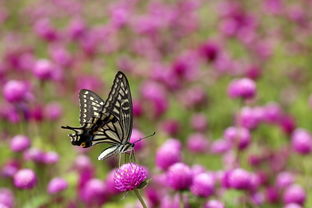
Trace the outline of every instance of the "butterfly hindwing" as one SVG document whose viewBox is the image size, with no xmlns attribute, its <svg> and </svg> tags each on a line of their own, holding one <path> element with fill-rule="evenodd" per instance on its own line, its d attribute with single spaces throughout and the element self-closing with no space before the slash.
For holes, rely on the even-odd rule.
<svg viewBox="0 0 312 208">
<path fill-rule="evenodd" d="M 84 126 L 84 124 L 89 123 L 92 121 L 96 120 L 94 119 L 91 118 L 97 118 L 100 116 L 100 112 L 103 111 L 104 104 L 105 102 L 95 93 L 89 90 L 83 89 L 79 92 L 80 112 L 80 122 L 81 126 Z"/>
<path fill-rule="evenodd" d="M 98 156 L 98 160 L 103 160 L 115 154 L 119 153 L 118 151 L 118 147 L 117 145 L 113 145 L 113 146 L 107 148 Z"/>
<path fill-rule="evenodd" d="M 108 143 L 116 145 L 122 144 L 122 138 L 124 137 L 123 133 L 122 128 L 120 125 L 120 124 L 116 118 L 115 123 L 114 120 L 110 121 L 102 127 L 100 128 L 94 133 L 93 144 L 100 143 Z"/>
</svg>

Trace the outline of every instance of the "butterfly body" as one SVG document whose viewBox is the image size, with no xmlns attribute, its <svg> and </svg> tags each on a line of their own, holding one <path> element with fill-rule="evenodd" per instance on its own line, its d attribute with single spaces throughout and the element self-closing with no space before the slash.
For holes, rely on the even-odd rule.
<svg viewBox="0 0 312 208">
<path fill-rule="evenodd" d="M 112 88 L 106 101 L 102 100 L 96 93 L 86 89 L 82 89 L 79 94 L 80 108 L 80 121 L 81 127 L 71 127 L 67 126 L 62 128 L 73 130 L 75 133 L 70 135 L 72 145 L 77 145 L 86 148 L 101 143 L 111 144 L 111 146 L 105 149 L 100 155 L 98 159 L 104 159 L 112 155 L 127 152 L 132 150 L 135 145 L 129 142 L 132 130 L 132 102 L 129 84 L 127 78 L 122 72 L 118 72 L 115 77 Z"/>
</svg>

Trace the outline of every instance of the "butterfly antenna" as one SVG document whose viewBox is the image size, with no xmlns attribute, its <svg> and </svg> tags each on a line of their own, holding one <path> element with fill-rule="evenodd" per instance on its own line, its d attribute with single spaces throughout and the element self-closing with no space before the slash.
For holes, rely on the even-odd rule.
<svg viewBox="0 0 312 208">
<path fill-rule="evenodd" d="M 155 132 L 152 133 L 152 134 L 142 138 L 134 142 L 133 144 L 135 144 L 140 141 L 153 136 L 157 133 Z"/>
</svg>

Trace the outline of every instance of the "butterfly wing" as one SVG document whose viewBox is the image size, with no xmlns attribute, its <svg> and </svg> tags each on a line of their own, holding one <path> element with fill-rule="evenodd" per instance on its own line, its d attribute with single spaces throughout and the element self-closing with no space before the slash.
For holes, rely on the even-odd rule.
<svg viewBox="0 0 312 208">
<path fill-rule="evenodd" d="M 98 156 L 98 160 L 103 160 L 108 158 L 113 155 L 118 153 L 118 146 L 116 145 L 112 145 L 114 146 L 111 146 L 107 148 Z"/>
<path fill-rule="evenodd" d="M 95 120 L 91 118 L 97 118 L 100 116 L 100 112 L 104 110 L 103 109 L 105 102 L 95 93 L 90 90 L 85 89 L 81 89 L 79 93 L 80 111 L 80 122 L 81 126 L 82 126 Z"/>
<path fill-rule="evenodd" d="M 112 88 L 106 101 L 104 107 L 104 114 L 111 114 L 114 119 L 106 125 L 104 125 L 101 131 L 113 138 L 117 140 L 121 144 L 125 144 L 128 142 L 131 135 L 133 120 L 133 112 L 132 101 L 129 83 L 126 77 L 123 73 L 119 71 L 116 75 L 114 81 Z"/>
</svg>

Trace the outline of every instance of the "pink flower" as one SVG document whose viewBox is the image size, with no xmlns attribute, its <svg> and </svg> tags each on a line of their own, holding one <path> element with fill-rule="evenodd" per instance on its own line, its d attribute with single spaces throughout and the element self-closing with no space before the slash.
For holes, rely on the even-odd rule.
<svg viewBox="0 0 312 208">
<path fill-rule="evenodd" d="M 140 139 L 144 138 L 144 136 L 139 130 L 135 129 L 133 129 L 132 132 L 130 139 L 130 141 L 131 143 L 135 143 L 134 150 L 137 151 L 138 151 L 142 150 L 145 144 L 145 142 L 146 141 L 142 140 L 136 143 L 135 142 L 139 140 Z"/>
<path fill-rule="evenodd" d="M 156 157 L 156 164 L 160 169 L 165 170 L 167 169 L 173 164 L 181 161 L 181 145 L 179 141 L 177 140 L 171 139 L 166 142 L 157 150 Z"/>
<path fill-rule="evenodd" d="M 3 90 L 3 94 L 5 98 L 8 102 L 19 102 L 25 100 L 27 96 L 28 90 L 26 85 L 24 82 L 15 80 L 10 80 L 4 85 Z"/>
<path fill-rule="evenodd" d="M 309 154 L 312 150 L 312 136 L 309 132 L 304 129 L 296 129 L 293 134 L 292 137 L 292 147 L 294 150 L 295 151 L 302 155 Z"/>
<path fill-rule="evenodd" d="M 64 179 L 60 178 L 54 178 L 49 182 L 48 187 L 48 192 L 49 194 L 53 194 L 58 193 L 66 189 L 67 189 L 68 185 L 68 184 Z"/>
<path fill-rule="evenodd" d="M 36 185 L 37 179 L 35 173 L 30 169 L 21 169 L 15 174 L 13 180 L 14 178 L 14 184 L 17 188 L 24 189 L 32 189 Z"/>
<path fill-rule="evenodd" d="M 30 139 L 26 136 L 22 135 L 18 135 L 13 137 L 10 144 L 10 149 L 11 147 L 12 151 L 17 152 L 22 152 L 30 147 L 31 143 Z"/>
<path fill-rule="evenodd" d="M 228 88 L 228 93 L 231 98 L 243 98 L 247 99 L 252 98 L 256 95 L 256 85 L 254 81 L 248 78 L 243 78 L 241 79 L 235 80 L 231 82 Z"/>
<path fill-rule="evenodd" d="M 306 199 L 306 194 L 304 189 L 299 185 L 296 185 L 296 184 L 287 188 L 283 196 L 283 200 L 285 204 L 295 203 L 301 205 L 303 205 Z"/>
<path fill-rule="evenodd" d="M 167 174 L 167 180 L 169 187 L 170 187 L 175 190 L 184 190 L 189 189 L 192 184 L 193 180 L 193 176 L 192 171 L 188 166 L 183 163 L 175 163 L 174 165 L 170 166 L 166 174 Z"/>
<path fill-rule="evenodd" d="M 214 179 L 210 174 L 205 173 L 201 173 L 201 174 L 196 175 L 193 180 L 192 186 L 191 187 L 191 191 L 194 195 L 202 197 L 207 197 L 211 196 L 214 192 L 215 188 L 215 184 Z"/>
<path fill-rule="evenodd" d="M 207 151 L 208 149 L 208 140 L 204 135 L 199 133 L 196 133 L 189 136 L 187 142 L 187 146 L 190 151 L 197 153 L 203 153 Z"/>
<path fill-rule="evenodd" d="M 122 192 L 133 190 L 139 188 L 142 183 L 146 180 L 148 176 L 148 172 L 146 168 L 133 163 L 128 163 L 123 165 L 115 171 L 114 177 L 115 187 L 118 190 Z"/>
</svg>

